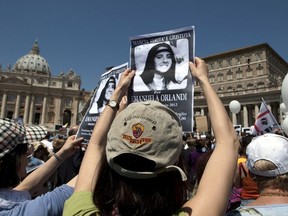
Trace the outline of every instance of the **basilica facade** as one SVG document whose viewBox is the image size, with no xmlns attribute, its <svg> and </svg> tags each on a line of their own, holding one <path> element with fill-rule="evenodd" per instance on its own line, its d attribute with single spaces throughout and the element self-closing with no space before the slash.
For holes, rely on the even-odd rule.
<svg viewBox="0 0 288 216">
<path fill-rule="evenodd" d="M 52 76 L 48 62 L 40 54 L 40 49 L 36 40 L 29 53 L 19 58 L 13 66 L 8 65 L 5 69 L 0 65 L 0 115 L 3 119 L 5 117 L 13 119 L 22 119 L 24 124 L 38 124 L 46 126 L 49 130 L 55 130 L 55 127 L 68 123 L 68 125 L 73 125 L 77 123 L 79 110 L 84 105 L 85 101 L 83 90 L 81 90 L 81 80 L 79 75 L 71 69 L 65 73 L 61 72 L 58 76 Z"/>
</svg>

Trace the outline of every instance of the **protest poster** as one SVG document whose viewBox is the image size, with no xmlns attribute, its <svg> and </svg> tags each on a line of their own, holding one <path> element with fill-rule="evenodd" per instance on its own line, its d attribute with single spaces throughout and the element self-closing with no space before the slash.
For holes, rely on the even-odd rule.
<svg viewBox="0 0 288 216">
<path fill-rule="evenodd" d="M 127 69 L 128 65 L 128 63 L 124 63 L 124 64 L 112 68 L 108 71 L 102 74 L 99 82 L 98 85 L 93 94 L 89 107 L 86 112 L 79 126 L 78 133 L 77 131 L 76 137 L 83 137 L 84 139 L 85 140 L 81 143 L 84 144 L 88 144 L 89 141 L 95 124 L 100 115 L 104 109 L 112 94 L 115 89 L 119 79 L 122 73 Z"/>
<path fill-rule="evenodd" d="M 195 116 L 195 120 L 198 133 L 199 132 L 208 132 L 208 125 L 207 116 Z"/>
<path fill-rule="evenodd" d="M 130 62 L 131 68 L 135 70 L 135 75 L 128 93 L 128 103 L 150 100 L 156 100 L 170 108 L 180 117 L 184 132 L 192 132 L 193 128 L 193 99 L 194 91 L 193 78 L 189 70 L 189 61 L 194 61 L 195 45 L 195 35 L 194 26 L 193 26 L 167 31 L 148 34 L 130 37 Z"/>
</svg>

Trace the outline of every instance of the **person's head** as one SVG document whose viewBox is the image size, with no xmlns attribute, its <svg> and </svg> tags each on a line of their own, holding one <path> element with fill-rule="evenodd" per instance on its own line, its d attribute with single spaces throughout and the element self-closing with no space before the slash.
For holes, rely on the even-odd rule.
<svg viewBox="0 0 288 216">
<path fill-rule="evenodd" d="M 183 204 L 187 194 L 186 181 L 187 177 L 183 170 L 183 164 L 180 157 L 183 146 L 182 142 L 182 127 L 179 119 L 174 112 L 159 102 L 155 101 L 145 101 L 147 102 L 132 103 L 125 109 L 118 114 L 114 120 L 108 134 L 105 159 L 104 164 L 106 164 L 101 173 L 94 192 L 94 202 L 101 210 L 106 208 L 105 202 L 110 202 L 110 212 L 115 204 L 120 211 L 120 215 L 127 215 L 128 206 L 132 216 L 137 212 L 146 212 L 146 215 L 151 215 L 151 212 L 157 212 L 161 215 L 168 215 L 168 212 L 174 211 L 180 208 Z M 167 214 L 162 213 L 166 211 Z"/>
<path fill-rule="evenodd" d="M 157 49 L 157 52 L 154 58 L 155 68 L 156 71 L 160 73 L 166 73 L 170 68 L 172 64 L 172 54 L 166 47 L 162 46 Z"/>
<path fill-rule="evenodd" d="M 107 81 L 103 89 L 97 102 L 98 106 L 98 107 L 102 107 L 106 105 L 106 103 L 110 98 L 112 94 L 116 87 L 116 80 L 114 76 L 111 76 Z"/>
<path fill-rule="evenodd" d="M 68 136 L 76 135 L 77 132 L 79 127 L 78 125 L 75 125 L 70 127 L 68 132 Z"/>
<path fill-rule="evenodd" d="M 260 191 L 266 188 L 276 189 L 288 192 L 288 140 L 285 136 L 277 135 L 272 133 L 268 133 L 263 135 L 253 138 L 251 142 L 247 147 L 247 166 L 250 172 L 254 177 Z"/>
<path fill-rule="evenodd" d="M 52 143 L 53 147 L 53 152 L 55 152 L 59 151 L 64 144 L 65 142 L 64 136 L 62 135 L 58 135 L 60 134 L 56 135 L 53 139 Z"/>
<path fill-rule="evenodd" d="M 194 147 L 194 149 L 196 145 L 197 139 L 193 137 L 189 137 L 186 141 L 187 145 L 190 147 Z"/>
<path fill-rule="evenodd" d="M 250 135 L 242 136 L 240 139 L 240 145 L 238 151 L 240 156 L 246 156 L 246 150 L 248 145 L 255 136 L 256 135 L 248 134 Z"/>
<path fill-rule="evenodd" d="M 27 156 L 28 144 L 32 144 L 32 142 L 37 140 L 41 140 L 46 136 L 47 132 L 45 128 L 40 126 L 22 126 L 10 119 L 2 118 L 0 120 L 0 188 L 4 188 L 16 186 L 20 182 L 21 178 L 26 177 Z"/>
<path fill-rule="evenodd" d="M 51 153 L 45 145 L 38 141 L 37 142 L 33 142 L 34 148 L 34 153 L 33 155 L 34 157 L 39 159 L 45 162 L 49 159 Z"/>
<path fill-rule="evenodd" d="M 144 70 L 141 76 L 145 84 L 150 84 L 153 80 L 154 74 L 156 73 L 164 77 L 164 79 L 167 85 L 170 81 L 171 81 L 175 83 L 177 82 L 175 78 L 175 69 L 176 61 L 174 53 L 171 47 L 171 46 L 166 43 L 161 43 L 154 46 L 149 50 Z"/>
</svg>

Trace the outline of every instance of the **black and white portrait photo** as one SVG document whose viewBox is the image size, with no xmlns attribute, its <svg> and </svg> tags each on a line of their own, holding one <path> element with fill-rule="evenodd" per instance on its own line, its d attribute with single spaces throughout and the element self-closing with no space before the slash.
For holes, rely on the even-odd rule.
<svg viewBox="0 0 288 216">
<path fill-rule="evenodd" d="M 116 85 L 116 78 L 113 76 L 112 76 L 107 79 L 102 81 L 97 92 L 100 94 L 96 94 L 94 98 L 93 103 L 89 111 L 90 114 L 101 113 L 104 109 L 109 100 L 112 94 L 115 89 Z M 102 83 L 102 87 L 101 85 Z"/>
<path fill-rule="evenodd" d="M 178 89 L 182 89 L 186 88 L 187 84 L 188 64 L 188 39 L 181 39 L 183 40 L 178 40 L 176 44 L 172 45 L 169 41 L 167 42 L 152 44 L 147 44 L 140 46 L 136 47 L 134 52 L 135 56 L 136 74 L 134 79 L 134 83 L 133 87 L 134 91 L 168 90 Z"/>
</svg>

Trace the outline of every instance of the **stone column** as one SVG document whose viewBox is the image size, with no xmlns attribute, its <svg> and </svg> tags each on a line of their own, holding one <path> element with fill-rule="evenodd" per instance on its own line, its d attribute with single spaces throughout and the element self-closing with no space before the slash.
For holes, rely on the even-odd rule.
<svg viewBox="0 0 288 216">
<path fill-rule="evenodd" d="M 259 112 L 259 106 L 256 104 L 254 108 L 255 112 L 255 121 L 257 118 L 257 116 Z"/>
<path fill-rule="evenodd" d="M 232 121 L 233 125 L 237 125 L 237 117 L 235 113 L 232 113 Z"/>
<path fill-rule="evenodd" d="M 33 116 L 34 112 L 35 100 L 35 96 L 33 95 L 32 94 L 30 106 L 29 118 L 29 122 L 27 123 L 32 124 L 33 122 L 34 114 Z"/>
<path fill-rule="evenodd" d="M 16 99 L 16 101 L 14 113 L 14 118 L 18 118 L 19 116 L 20 104 L 21 100 L 20 102 L 21 98 L 20 94 L 17 94 Z"/>
<path fill-rule="evenodd" d="M 244 127 L 248 127 L 248 115 L 247 106 L 243 106 L 243 125 Z"/>
<path fill-rule="evenodd" d="M 24 116 L 23 120 L 25 125 L 26 124 L 28 123 L 29 110 L 30 96 L 31 95 L 27 95 L 25 101 Z"/>
<path fill-rule="evenodd" d="M 1 114 L 1 118 L 5 118 L 6 110 L 7 97 L 7 93 L 5 92 L 3 95 L 2 101 Z"/>
<path fill-rule="evenodd" d="M 201 108 L 201 115 L 204 116 L 205 114 L 204 108 Z"/>
<path fill-rule="evenodd" d="M 44 95 L 43 102 L 42 107 L 43 105 L 42 109 L 41 120 L 41 125 L 44 125 L 45 124 L 46 110 L 47 101 L 47 97 L 48 96 Z"/>
</svg>

